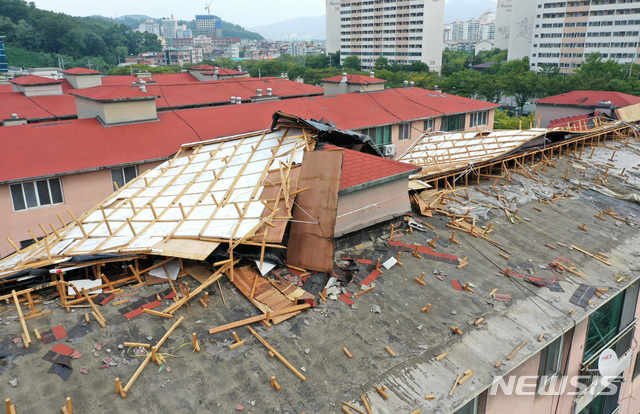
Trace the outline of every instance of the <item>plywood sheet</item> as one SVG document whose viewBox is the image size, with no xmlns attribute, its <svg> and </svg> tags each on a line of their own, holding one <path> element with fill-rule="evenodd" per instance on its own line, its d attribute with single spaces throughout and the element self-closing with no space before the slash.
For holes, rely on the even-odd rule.
<svg viewBox="0 0 640 414">
<path fill-rule="evenodd" d="M 289 220 L 282 217 L 291 217 L 291 211 L 294 205 L 296 195 L 290 197 L 289 209 L 286 208 L 286 204 L 281 194 L 281 199 L 277 206 L 278 210 L 276 217 L 273 221 L 275 228 L 265 225 L 259 229 L 256 233 L 260 234 L 268 230 L 266 241 L 268 243 L 281 243 Z M 272 171 L 266 177 L 264 182 L 265 186 L 260 198 L 263 200 L 274 200 L 282 190 L 280 171 Z M 292 167 L 289 173 L 289 193 L 294 192 L 298 189 L 299 179 L 301 171 L 301 167 Z M 262 218 L 267 217 L 271 213 L 271 209 L 264 209 Z M 251 240 L 259 243 L 263 241 L 263 237 L 256 237 Z M 268 203 L 273 209 L 274 201 Z"/>
<path fill-rule="evenodd" d="M 621 108 L 615 110 L 617 116 L 619 120 L 630 123 L 640 121 L 640 104 L 636 104 Z"/>
<path fill-rule="evenodd" d="M 191 262 L 187 262 L 183 264 L 185 272 L 196 280 L 202 284 L 206 282 L 209 277 L 211 277 L 214 272 L 199 264 Z"/>
<path fill-rule="evenodd" d="M 260 275 L 259 272 L 250 266 L 245 266 L 234 270 L 234 276 L 233 283 L 254 305 L 264 313 L 270 311 L 281 310 L 293 306 L 293 301 L 289 299 L 277 289 L 265 278 Z M 272 322 L 276 324 L 296 315 L 301 312 L 296 312 L 272 318 Z M 254 281 L 257 276 L 256 288 L 253 297 L 250 297 Z"/>
<path fill-rule="evenodd" d="M 195 260 L 205 260 L 219 245 L 219 243 L 196 240 L 170 239 L 170 240 L 159 243 L 154 246 L 154 250 L 159 250 L 158 254 L 169 257 L 177 257 Z"/>
<path fill-rule="evenodd" d="M 296 205 L 294 209 L 287 254 L 287 260 L 289 264 L 306 269 L 327 272 L 331 272 L 333 268 L 333 259 L 334 247 L 333 238 L 336 220 L 338 193 L 340 185 L 344 155 L 344 151 L 315 151 L 304 153 L 302 168 L 299 184 L 301 188 L 309 187 L 309 190 L 298 195 Z"/>
</svg>

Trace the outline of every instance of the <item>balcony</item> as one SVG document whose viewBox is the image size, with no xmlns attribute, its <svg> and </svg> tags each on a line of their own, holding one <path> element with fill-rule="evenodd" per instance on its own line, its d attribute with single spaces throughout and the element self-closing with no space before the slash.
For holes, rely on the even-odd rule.
<svg viewBox="0 0 640 414">
<path fill-rule="evenodd" d="M 603 351 L 607 349 L 613 349 L 618 357 L 618 365 L 615 376 L 619 376 L 632 362 L 633 352 L 631 348 L 634 336 L 636 323 L 636 318 L 631 323 L 592 353 L 590 357 L 581 364 L 579 381 L 583 386 L 582 390 L 575 400 L 575 412 L 578 413 L 590 403 L 599 394 L 608 387 L 610 381 L 600 375 L 598 371 L 598 360 Z"/>
</svg>

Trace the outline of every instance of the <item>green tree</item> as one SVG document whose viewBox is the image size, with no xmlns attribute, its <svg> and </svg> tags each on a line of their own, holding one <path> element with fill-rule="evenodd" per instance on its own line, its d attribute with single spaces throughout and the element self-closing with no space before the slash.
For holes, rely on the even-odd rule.
<svg viewBox="0 0 640 414">
<path fill-rule="evenodd" d="M 508 73 L 503 76 L 503 80 L 505 84 L 505 92 L 509 95 L 514 97 L 517 106 L 520 110 L 521 114 L 524 104 L 536 95 L 538 83 L 538 78 L 536 73 L 530 71 L 523 73 L 514 71 Z"/>
<path fill-rule="evenodd" d="M 360 71 L 361 69 L 361 64 L 360 59 L 356 56 L 349 56 L 344 59 L 343 64 L 343 68 L 348 69 L 350 69 L 356 71 Z"/>
<path fill-rule="evenodd" d="M 383 70 L 388 70 L 389 68 L 389 63 L 388 59 L 382 56 L 380 56 L 375 60 L 374 65 L 374 70 L 377 72 Z"/>
<path fill-rule="evenodd" d="M 338 51 L 339 52 L 330 53 L 328 54 L 329 60 L 329 67 L 334 67 L 336 68 L 340 67 L 340 52 Z"/>
</svg>

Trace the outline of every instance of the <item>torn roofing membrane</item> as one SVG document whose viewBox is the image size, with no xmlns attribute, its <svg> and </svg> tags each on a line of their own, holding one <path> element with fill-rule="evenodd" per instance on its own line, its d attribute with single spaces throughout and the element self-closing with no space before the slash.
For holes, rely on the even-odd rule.
<svg viewBox="0 0 640 414">
<path fill-rule="evenodd" d="M 319 131 L 303 122 L 294 122 L 271 130 L 183 146 L 182 150 L 172 159 L 141 175 L 99 204 L 68 225 L 31 246 L 0 261 L 0 278 L 29 267 L 39 267 L 66 261 L 72 256 L 110 253 L 131 254 L 140 253 L 192 258 L 196 249 L 203 260 L 221 243 L 229 243 L 230 249 L 242 243 L 251 243 L 253 237 L 262 237 L 259 230 L 279 218 L 290 217 L 293 202 L 287 202 L 295 195 L 290 195 L 291 182 L 297 175 L 290 172 L 301 165 L 304 151 L 313 150 Z M 278 188 L 276 198 L 262 199 L 263 190 L 270 186 Z M 276 183 L 271 180 L 276 175 Z"/>
</svg>

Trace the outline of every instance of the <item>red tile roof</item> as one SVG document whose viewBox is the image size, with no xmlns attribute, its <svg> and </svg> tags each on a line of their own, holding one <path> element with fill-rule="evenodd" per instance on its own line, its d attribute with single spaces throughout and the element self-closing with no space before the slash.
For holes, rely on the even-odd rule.
<svg viewBox="0 0 640 414">
<path fill-rule="evenodd" d="M 398 123 L 402 120 L 412 120 L 456 113 L 493 109 L 498 105 L 481 101 L 441 94 L 418 88 L 388 89 L 370 94 L 355 93 L 211 107 L 159 113 L 159 121 L 125 125 L 105 128 L 95 119 L 72 120 L 63 122 L 0 127 L 7 135 L 0 157 L 0 181 L 23 179 L 51 174 L 58 174 L 167 157 L 176 152 L 180 144 L 267 129 L 271 124 L 273 114 L 278 110 L 308 119 L 323 119 L 333 121 L 338 128 L 358 130 L 372 126 Z M 25 116 L 18 111 L 19 116 Z"/>
<path fill-rule="evenodd" d="M 386 80 L 363 75 L 355 75 L 347 74 L 347 83 L 352 84 L 368 84 L 383 83 L 387 82 Z M 323 82 L 334 83 L 341 83 L 343 76 L 341 75 L 328 78 L 322 80 Z"/>
<path fill-rule="evenodd" d="M 601 101 L 610 101 L 614 108 L 625 107 L 633 104 L 640 103 L 640 97 L 620 92 L 602 91 L 575 91 L 567 93 L 553 96 L 536 100 L 533 102 L 540 104 L 549 104 L 573 106 L 583 106 L 592 107 Z"/>
<path fill-rule="evenodd" d="M 214 73 L 217 68 L 218 70 L 218 74 L 221 75 L 225 75 L 246 74 L 246 72 L 230 69 L 222 68 L 210 65 L 197 65 L 189 68 L 190 70 L 199 71 L 207 71 L 213 73 Z"/>
<path fill-rule="evenodd" d="M 63 80 L 57 80 L 39 76 L 31 75 L 22 76 L 8 81 L 13 84 L 19 85 L 30 86 L 40 85 L 55 84 L 59 84 L 63 83 Z"/>
<path fill-rule="evenodd" d="M 217 67 L 211 65 L 203 64 L 199 65 L 195 65 L 189 68 L 191 70 L 213 70 Z"/>
<path fill-rule="evenodd" d="M 325 150 L 345 150 L 340 187 L 340 190 L 382 179 L 395 176 L 402 174 L 408 176 L 410 173 L 419 171 L 422 169 L 413 165 L 348 149 L 341 148 L 331 145 L 326 145 Z"/>
<path fill-rule="evenodd" d="M 152 74 L 151 79 L 158 85 L 179 85 L 191 83 L 200 83 L 199 79 L 188 73 L 167 73 L 165 74 Z M 120 76 L 102 76 L 102 86 L 130 86 L 132 82 L 136 82 L 140 79 L 134 75 L 124 75 Z M 148 81 L 148 78 L 143 78 L 143 80 Z"/>
<path fill-rule="evenodd" d="M 76 75 L 101 75 L 101 72 L 85 68 L 81 68 L 77 67 L 79 68 L 72 68 L 61 71 L 65 74 Z"/>
<path fill-rule="evenodd" d="M 142 92 L 136 87 L 101 86 L 96 87 L 74 90 L 68 94 L 77 96 L 100 102 L 114 101 L 131 100 L 137 100 L 154 99 L 159 97 L 148 92 Z"/>
<path fill-rule="evenodd" d="M 594 113 L 584 114 L 575 116 L 556 119 L 551 121 L 547 129 L 560 128 L 565 130 L 576 131 L 586 130 L 590 129 L 594 127 L 594 123 L 593 118 L 602 114 L 599 110 Z"/>
</svg>

